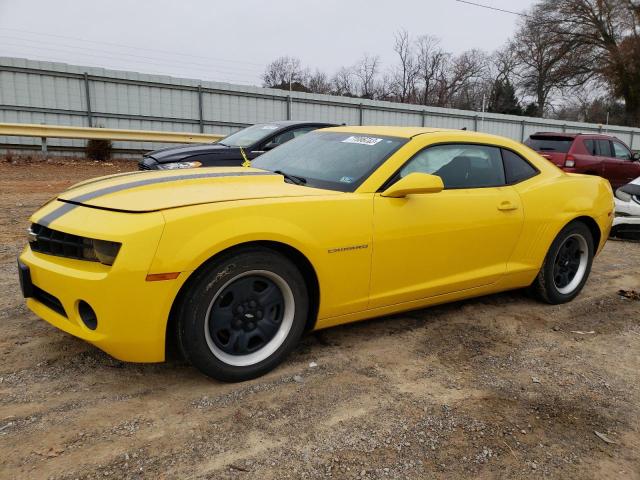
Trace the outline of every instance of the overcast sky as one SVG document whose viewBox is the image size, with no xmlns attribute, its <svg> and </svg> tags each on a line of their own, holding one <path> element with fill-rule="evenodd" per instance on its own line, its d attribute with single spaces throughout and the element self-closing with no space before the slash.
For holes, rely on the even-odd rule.
<svg viewBox="0 0 640 480">
<path fill-rule="evenodd" d="M 364 53 L 379 55 L 385 68 L 394 62 L 393 33 L 404 28 L 413 36 L 428 34 L 440 37 L 444 48 L 455 53 L 474 48 L 492 51 L 504 44 L 517 26 L 518 16 L 477 7 L 454 0 L 397 0 L 392 2 L 373 0 L 327 0 L 317 1 L 293 0 L 37 0 L 0 0 L 0 56 L 11 56 L 178 76 L 199 79 L 258 85 L 265 65 L 278 56 L 287 55 L 299 57 L 305 65 L 332 73 L 341 66 L 354 64 Z M 523 11 L 533 4 L 535 0 L 476 0 L 482 4 L 514 11 Z"/>
</svg>

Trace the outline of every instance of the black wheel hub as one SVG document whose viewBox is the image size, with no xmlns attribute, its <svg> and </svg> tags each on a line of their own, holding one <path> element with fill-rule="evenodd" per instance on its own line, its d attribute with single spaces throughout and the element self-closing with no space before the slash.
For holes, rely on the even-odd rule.
<svg viewBox="0 0 640 480">
<path fill-rule="evenodd" d="M 583 253 L 580 247 L 579 241 L 575 238 L 568 238 L 562 245 L 559 250 L 555 260 L 553 274 L 555 284 L 557 288 L 563 288 L 569 285 L 577 273 L 580 265 L 581 257 Z"/>
<path fill-rule="evenodd" d="M 275 282 L 266 276 L 254 275 L 248 275 L 234 281 L 225 287 L 223 291 L 219 293 L 209 313 L 209 334 L 216 346 L 226 353 L 233 355 L 244 355 L 257 351 L 269 342 L 279 330 L 285 310 L 284 298 L 280 289 Z"/>
</svg>

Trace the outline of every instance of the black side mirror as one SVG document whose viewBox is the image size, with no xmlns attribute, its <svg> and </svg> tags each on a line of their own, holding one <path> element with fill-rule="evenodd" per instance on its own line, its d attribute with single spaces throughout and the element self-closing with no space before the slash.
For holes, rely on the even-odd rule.
<svg viewBox="0 0 640 480">
<path fill-rule="evenodd" d="M 640 152 L 633 152 L 631 155 L 631 160 L 634 161 L 640 161 Z"/>
</svg>

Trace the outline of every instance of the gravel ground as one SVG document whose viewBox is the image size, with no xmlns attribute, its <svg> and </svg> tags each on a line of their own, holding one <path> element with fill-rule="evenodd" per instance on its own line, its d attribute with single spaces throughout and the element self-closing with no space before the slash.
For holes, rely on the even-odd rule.
<svg viewBox="0 0 640 480">
<path fill-rule="evenodd" d="M 205 378 L 178 359 L 156 365 L 124 364 L 39 320 L 24 307 L 17 283 L 14 260 L 24 243 L 28 215 L 62 188 L 84 178 L 133 169 L 133 163 L 119 162 L 104 164 L 74 160 L 48 162 L 0 163 L 0 285 L 4 294 L 0 299 L 0 478 L 102 479 L 107 478 L 415 478 L 556 478 L 563 479 L 640 478 L 640 302 L 617 294 L 620 289 L 640 291 L 640 244 L 611 240 L 596 261 L 584 292 L 569 305 L 549 306 L 536 303 L 521 292 L 505 293 L 327 330 L 308 335 L 286 363 L 265 377 L 241 384 L 222 384 Z"/>
</svg>

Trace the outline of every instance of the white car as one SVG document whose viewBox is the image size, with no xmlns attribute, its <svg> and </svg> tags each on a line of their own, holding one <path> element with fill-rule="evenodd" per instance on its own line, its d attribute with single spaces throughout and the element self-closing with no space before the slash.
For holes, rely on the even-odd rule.
<svg viewBox="0 0 640 480">
<path fill-rule="evenodd" d="M 618 188 L 615 194 L 615 216 L 611 233 L 614 236 L 624 238 L 635 238 L 640 239 L 640 176 L 630 183 Z"/>
</svg>

